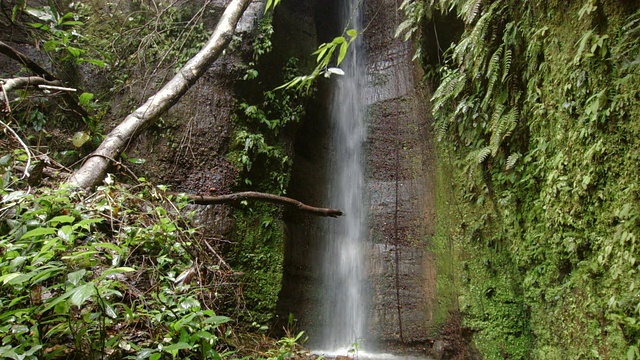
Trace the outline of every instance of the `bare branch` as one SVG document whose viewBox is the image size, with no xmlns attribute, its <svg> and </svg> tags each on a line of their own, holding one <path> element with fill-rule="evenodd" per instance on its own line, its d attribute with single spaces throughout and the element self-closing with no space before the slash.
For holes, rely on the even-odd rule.
<svg viewBox="0 0 640 360">
<path fill-rule="evenodd" d="M 301 211 L 316 215 L 328 217 L 338 217 L 343 215 L 342 211 L 338 209 L 320 208 L 307 205 L 297 200 L 290 198 L 266 193 L 254 192 L 241 192 L 224 195 L 216 196 L 206 196 L 190 194 L 184 194 L 189 201 L 195 204 L 205 205 L 220 204 L 239 203 L 243 201 L 262 201 L 280 205 L 284 205 L 291 206 Z"/>
<path fill-rule="evenodd" d="M 19 62 L 37 75 L 45 79 L 45 80 L 54 81 L 59 80 L 46 70 L 23 54 L 0 40 L 0 54 L 3 54 Z M 63 93 L 62 97 L 65 103 L 76 113 L 85 118 L 89 118 L 89 114 L 83 107 L 79 105 L 78 99 L 74 95 L 67 93 Z"/>
<path fill-rule="evenodd" d="M 32 76 L 28 77 L 22 77 L 7 79 L 1 79 L 2 83 L 3 81 L 5 91 L 9 91 L 42 85 L 55 86 L 60 86 L 61 82 L 57 80 L 48 80 L 42 77 L 36 76 Z"/>
</svg>

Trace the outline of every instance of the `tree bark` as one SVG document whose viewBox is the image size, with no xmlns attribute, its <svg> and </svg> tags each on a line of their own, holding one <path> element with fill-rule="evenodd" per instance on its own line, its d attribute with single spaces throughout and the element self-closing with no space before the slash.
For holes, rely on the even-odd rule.
<svg viewBox="0 0 640 360">
<path fill-rule="evenodd" d="M 307 205 L 297 200 L 290 198 L 271 194 L 256 192 L 240 192 L 226 195 L 214 196 L 207 196 L 188 194 L 183 194 L 191 203 L 203 205 L 220 204 L 239 203 L 242 201 L 254 200 L 267 202 L 275 204 L 291 206 L 301 211 L 316 215 L 328 217 L 338 217 L 343 215 L 342 211 L 338 209 L 320 208 Z"/>
<path fill-rule="evenodd" d="M 220 56 L 231 40 L 237 24 L 239 20 L 252 0 L 232 0 L 225 10 L 212 35 L 203 48 L 166 84 L 155 94 L 148 99 L 145 103 L 130 114 L 115 128 L 108 134 L 100 146 L 70 178 L 67 182 L 72 186 L 82 188 L 91 188 L 102 182 L 110 165 L 110 159 L 117 158 L 125 149 L 128 143 L 144 129 L 155 122 L 159 117 L 179 100 Z"/>
</svg>

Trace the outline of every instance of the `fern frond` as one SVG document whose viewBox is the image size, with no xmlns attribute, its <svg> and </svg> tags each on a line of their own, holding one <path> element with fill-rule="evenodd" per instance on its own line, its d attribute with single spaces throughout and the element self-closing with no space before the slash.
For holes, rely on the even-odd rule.
<svg viewBox="0 0 640 360">
<path fill-rule="evenodd" d="M 496 156 L 500 146 L 506 138 L 510 136 L 517 123 L 518 111 L 516 107 L 512 108 L 509 113 L 503 116 L 505 106 L 499 105 L 493 115 L 491 123 L 491 134 L 490 145 L 492 156 Z"/>
<path fill-rule="evenodd" d="M 519 111 L 517 107 L 513 107 L 509 112 L 504 118 L 504 134 L 503 139 L 507 137 L 512 136 L 511 135 L 517 124 L 519 116 Z"/>
<path fill-rule="evenodd" d="M 477 163 L 478 164 L 482 164 L 489 156 L 492 152 L 490 147 L 488 146 L 487 146 L 478 151 L 476 159 Z"/>
<path fill-rule="evenodd" d="M 445 137 L 448 129 L 448 121 L 442 119 L 436 122 L 436 127 L 435 131 L 436 135 L 438 141 L 442 141 Z"/>
<path fill-rule="evenodd" d="M 506 161 L 506 163 L 505 170 L 509 170 L 513 168 L 519 159 L 522 155 L 520 153 L 516 152 L 509 155 Z"/>
<path fill-rule="evenodd" d="M 504 114 L 505 106 L 503 105 L 497 105 L 492 115 L 492 117 L 490 123 L 490 130 L 493 134 L 494 133 L 496 132 L 499 126 L 500 120 L 502 117 L 503 112 Z"/>
<path fill-rule="evenodd" d="M 489 102 L 492 98 L 493 92 L 495 85 L 499 78 L 499 74 L 498 74 L 500 67 L 502 55 L 504 48 L 504 44 L 502 44 L 494 53 L 490 59 L 487 71 L 486 76 L 488 83 L 485 95 L 482 104 L 482 106 L 485 110 L 488 106 Z"/>
<path fill-rule="evenodd" d="M 448 100 L 456 98 L 460 94 L 466 83 L 466 77 L 465 73 L 452 71 L 444 78 L 432 97 L 433 105 L 433 113 L 438 112 L 445 104 Z"/>
<path fill-rule="evenodd" d="M 504 82 L 508 76 L 512 62 L 512 53 L 511 49 L 507 49 L 505 52 L 502 63 L 502 77 L 501 82 L 505 83 Z"/>
<path fill-rule="evenodd" d="M 460 14 L 463 19 L 467 25 L 471 25 L 479 13 L 481 8 L 482 0 L 467 0 L 461 8 Z"/>
</svg>

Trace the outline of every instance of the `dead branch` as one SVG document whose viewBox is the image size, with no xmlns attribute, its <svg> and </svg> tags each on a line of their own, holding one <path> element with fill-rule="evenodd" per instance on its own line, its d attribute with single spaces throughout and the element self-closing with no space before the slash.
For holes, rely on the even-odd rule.
<svg viewBox="0 0 640 360">
<path fill-rule="evenodd" d="M 2 81 L 5 91 L 9 92 L 18 89 L 22 89 L 30 87 L 34 87 L 43 85 L 47 86 L 60 86 L 61 82 L 57 80 L 48 80 L 42 77 L 38 76 L 30 76 L 28 77 L 21 77 L 6 79 L 0 79 Z"/>
<path fill-rule="evenodd" d="M 195 204 L 205 205 L 220 204 L 236 204 L 245 201 L 262 201 L 280 205 L 284 205 L 291 206 L 301 211 L 320 216 L 331 217 L 338 217 L 343 215 L 342 211 L 338 209 L 320 208 L 307 205 L 297 200 L 290 198 L 266 193 L 254 192 L 240 192 L 231 194 L 216 196 L 208 196 L 189 194 L 184 194 L 189 201 Z"/>
<path fill-rule="evenodd" d="M 46 70 L 23 54 L 0 40 L 0 54 L 3 54 L 10 58 L 19 62 L 37 75 L 49 81 L 59 81 L 58 79 Z M 67 105 L 75 112 L 85 118 L 89 118 L 89 114 L 79 103 L 78 99 L 73 94 L 64 92 L 66 93 L 62 93 L 62 98 Z"/>
<path fill-rule="evenodd" d="M 95 152 L 91 154 L 81 168 L 76 171 L 68 181 L 70 185 L 81 188 L 91 188 L 103 181 L 111 163 L 108 158 L 118 158 L 132 139 L 148 126 L 152 124 L 181 98 L 209 68 L 219 57 L 232 39 L 237 24 L 241 17 L 252 0 L 232 0 L 227 6 L 212 35 L 202 49 L 192 58 L 185 65 L 173 78 L 143 104 L 126 117 L 122 122 L 109 133 Z"/>
</svg>

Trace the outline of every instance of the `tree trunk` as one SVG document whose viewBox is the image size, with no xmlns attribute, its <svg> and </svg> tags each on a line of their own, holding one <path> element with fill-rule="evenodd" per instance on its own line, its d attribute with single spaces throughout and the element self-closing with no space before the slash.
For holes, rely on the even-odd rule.
<svg viewBox="0 0 640 360">
<path fill-rule="evenodd" d="M 111 159 L 117 158 L 125 149 L 131 140 L 147 127 L 155 122 L 161 115 L 175 104 L 180 99 L 220 56 L 231 40 L 238 22 L 252 0 L 232 0 L 225 10 L 212 35 L 205 45 L 167 84 L 132 113 L 127 116 L 124 121 L 111 131 L 95 152 L 91 154 L 83 165 L 70 178 L 68 182 L 71 186 L 82 188 L 91 188 L 102 182 L 110 165 Z"/>
</svg>

